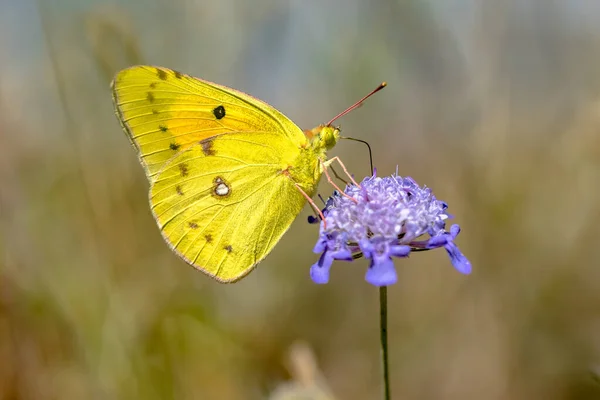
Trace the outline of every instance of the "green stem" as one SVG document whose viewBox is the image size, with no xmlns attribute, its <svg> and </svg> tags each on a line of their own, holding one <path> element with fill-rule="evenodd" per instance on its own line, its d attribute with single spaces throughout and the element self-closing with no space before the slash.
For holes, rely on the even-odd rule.
<svg viewBox="0 0 600 400">
<path fill-rule="evenodd" d="M 387 287 L 383 285 L 380 289 L 380 335 L 382 358 L 384 393 L 384 400 L 391 400 L 390 391 L 389 375 L 388 356 L 388 349 L 387 326 Z"/>
</svg>

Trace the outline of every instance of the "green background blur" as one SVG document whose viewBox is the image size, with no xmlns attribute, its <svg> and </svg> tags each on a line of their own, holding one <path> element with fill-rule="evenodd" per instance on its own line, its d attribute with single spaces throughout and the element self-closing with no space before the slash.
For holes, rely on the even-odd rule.
<svg viewBox="0 0 600 400">
<path fill-rule="evenodd" d="M 161 65 L 245 91 L 274 105 L 306 130 L 328 120 L 385 79 L 390 86 L 340 121 L 344 134 L 370 141 L 380 176 L 398 170 L 435 190 L 463 229 L 457 243 L 475 267 L 470 277 L 453 271 L 444 250 L 418 254 L 397 263 L 399 283 L 389 289 L 392 398 L 397 399 L 600 399 L 600 244 L 600 1 L 384 0 L 371 1 L 185 0 L 164 1 L 0 0 L 0 399 L 378 399 L 381 395 L 377 289 L 364 282 L 366 261 L 335 264 L 329 285 L 313 285 L 308 274 L 318 227 L 306 223 L 307 207 L 269 257 L 250 275 L 234 285 L 219 284 L 180 261 L 163 242 L 147 204 L 148 181 L 113 113 L 109 83 L 117 70 L 139 63 Z M 333 150 L 359 178 L 370 170 L 364 146 L 343 141 Z M 332 191 L 324 181 L 319 192 L 326 196 Z"/>
</svg>

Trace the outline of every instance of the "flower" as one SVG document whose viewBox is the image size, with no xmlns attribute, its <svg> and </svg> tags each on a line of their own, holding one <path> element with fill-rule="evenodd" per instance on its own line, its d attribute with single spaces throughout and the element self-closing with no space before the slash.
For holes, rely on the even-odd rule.
<svg viewBox="0 0 600 400">
<path fill-rule="evenodd" d="M 454 242 L 461 229 L 458 225 L 452 225 L 449 232 L 445 230 L 446 220 L 452 217 L 445 211 L 448 207 L 446 203 L 437 199 L 429 188 L 419 186 L 412 178 L 395 175 L 381 178 L 375 174 L 361 181 L 360 186 L 348 185 L 342 195 L 336 191 L 328 200 L 322 212 L 325 220 L 321 221 L 319 238 L 313 252 L 321 254 L 319 260 L 310 269 L 311 278 L 316 283 L 323 284 L 329 282 L 329 272 L 334 260 L 351 261 L 362 256 L 371 261 L 365 277 L 368 282 L 376 286 L 386 286 L 397 282 L 397 276 L 393 261 L 393 257 L 408 257 L 411 251 L 425 251 L 441 247 L 445 248 L 455 269 L 464 274 L 471 273 L 471 264 Z"/>
</svg>

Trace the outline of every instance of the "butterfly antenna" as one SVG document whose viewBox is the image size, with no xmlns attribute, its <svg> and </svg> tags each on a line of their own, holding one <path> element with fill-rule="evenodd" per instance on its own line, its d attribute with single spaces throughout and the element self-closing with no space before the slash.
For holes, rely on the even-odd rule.
<svg viewBox="0 0 600 400">
<path fill-rule="evenodd" d="M 387 86 L 387 82 L 382 82 L 379 86 L 354 104 L 346 109 L 336 116 L 325 125 L 330 127 L 332 123 L 339 118 L 347 114 L 351 111 L 361 106 L 364 101 L 368 98 L 382 89 Z"/>
<path fill-rule="evenodd" d="M 340 139 L 344 139 L 359 142 L 364 144 L 367 146 L 369 154 L 370 167 L 370 171 L 369 174 L 372 174 L 374 170 L 373 160 L 372 155 L 372 151 L 370 146 L 368 142 L 363 140 L 349 137 L 340 137 Z"/>
</svg>

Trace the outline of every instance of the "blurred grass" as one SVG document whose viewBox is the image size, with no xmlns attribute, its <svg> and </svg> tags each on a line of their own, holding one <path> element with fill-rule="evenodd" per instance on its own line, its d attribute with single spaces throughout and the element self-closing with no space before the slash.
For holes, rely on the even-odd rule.
<svg viewBox="0 0 600 400">
<path fill-rule="evenodd" d="M 475 266 L 473 276 L 458 276 L 442 253 L 422 254 L 398 265 L 400 282 L 389 291 L 393 398 L 494 399 L 600 399 L 597 374 L 600 363 L 600 248 L 595 242 L 600 215 L 600 34 L 597 7 L 573 11 L 565 3 L 540 1 L 514 2 L 479 1 L 442 13 L 443 6 L 414 1 L 365 3 L 335 1 L 324 5 L 266 0 L 249 3 L 230 0 L 217 3 L 182 1 L 176 3 L 123 1 L 107 6 L 75 1 L 5 2 L 0 25 L 0 350 L 0 399 L 164 398 L 253 399 L 292 395 L 303 379 L 285 364 L 289 349 L 300 339 L 312 348 L 324 379 L 320 395 L 344 399 L 378 398 L 380 394 L 377 291 L 363 281 L 365 264 L 338 264 L 329 285 L 316 287 L 308 278 L 316 232 L 302 214 L 272 254 L 252 274 L 236 285 L 219 285 L 178 260 L 163 243 L 148 208 L 146 179 L 112 112 L 108 83 L 117 70 L 138 62 L 163 65 L 244 90 L 274 105 L 307 129 L 329 119 L 384 79 L 390 87 L 341 121 L 344 134 L 370 140 L 380 174 L 398 170 L 433 188 L 463 227 L 459 245 Z M 364 148 L 344 141 L 334 149 L 358 176 L 369 169 Z"/>
</svg>

